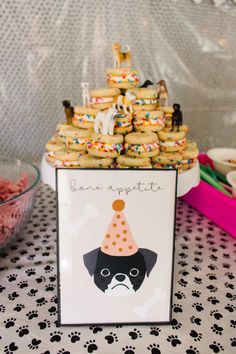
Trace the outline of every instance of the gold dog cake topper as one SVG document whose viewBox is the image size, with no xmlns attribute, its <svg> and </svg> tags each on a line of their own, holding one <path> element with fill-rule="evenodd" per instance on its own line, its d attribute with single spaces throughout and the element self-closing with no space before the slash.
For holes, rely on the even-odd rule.
<svg viewBox="0 0 236 354">
<path fill-rule="evenodd" d="M 131 54 L 130 47 L 127 45 L 125 45 L 127 50 L 124 52 L 121 51 L 121 44 L 119 43 L 114 43 L 112 46 L 113 56 L 114 68 L 121 68 L 123 62 L 126 64 L 125 67 L 131 67 Z"/>
</svg>

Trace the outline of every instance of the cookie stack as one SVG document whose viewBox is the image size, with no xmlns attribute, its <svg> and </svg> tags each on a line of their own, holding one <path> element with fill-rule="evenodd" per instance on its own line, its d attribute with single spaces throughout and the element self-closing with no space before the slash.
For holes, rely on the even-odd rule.
<svg viewBox="0 0 236 354">
<path fill-rule="evenodd" d="M 57 127 L 57 132 L 46 145 L 46 157 L 48 161 L 56 166 L 69 167 L 98 168 L 175 168 L 180 172 L 187 170 L 193 167 L 197 161 L 198 151 L 196 144 L 186 140 L 187 126 L 183 125 L 172 131 L 172 116 L 174 112 L 172 107 L 161 107 L 158 101 L 158 94 L 156 89 L 148 87 L 139 87 L 138 71 L 131 68 L 111 68 L 106 70 L 108 88 L 90 90 L 89 94 L 91 103 L 87 106 L 76 106 L 70 121 L 71 125 L 60 123 Z M 95 117 L 102 112 L 109 112 L 110 108 L 115 106 L 118 111 L 114 124 L 113 135 L 102 134 L 95 124 Z"/>
</svg>

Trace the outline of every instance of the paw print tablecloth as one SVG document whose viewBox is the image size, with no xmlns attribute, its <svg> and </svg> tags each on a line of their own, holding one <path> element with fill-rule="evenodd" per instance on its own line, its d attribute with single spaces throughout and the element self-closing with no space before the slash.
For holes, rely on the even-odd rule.
<svg viewBox="0 0 236 354">
<path fill-rule="evenodd" d="M 178 201 L 175 265 L 173 297 L 173 320 L 171 325 L 155 326 L 142 325 L 63 327 L 57 327 L 57 286 L 56 263 L 56 206 L 55 193 L 48 187 L 42 184 L 31 220 L 26 229 L 17 242 L 0 257 L 0 354 L 24 354 L 28 353 L 59 354 L 84 354 L 88 353 L 101 354 L 165 354 L 174 353 L 201 354 L 216 353 L 233 354 L 236 350 L 236 287 L 235 278 L 236 240 L 234 239 L 186 204 Z"/>
</svg>

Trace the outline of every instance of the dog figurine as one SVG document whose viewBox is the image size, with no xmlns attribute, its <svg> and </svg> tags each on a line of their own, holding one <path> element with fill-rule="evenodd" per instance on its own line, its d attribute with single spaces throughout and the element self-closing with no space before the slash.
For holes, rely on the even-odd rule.
<svg viewBox="0 0 236 354">
<path fill-rule="evenodd" d="M 133 113 L 132 103 L 136 100 L 136 95 L 131 91 L 126 91 L 125 95 L 119 95 L 116 100 L 115 102 L 117 110 L 123 110 L 125 114 Z M 129 108 L 129 112 L 128 110 Z"/>
<path fill-rule="evenodd" d="M 164 107 L 168 105 L 168 91 L 166 86 L 166 82 L 164 80 L 160 80 L 157 85 L 158 85 L 157 87 L 158 99 L 160 103 L 161 107 Z"/>
<path fill-rule="evenodd" d="M 104 135 L 113 135 L 114 133 L 114 127 L 117 113 L 118 113 L 116 108 L 114 104 L 113 106 L 106 111 L 100 112 L 96 115 L 95 120 L 94 127 L 94 131 L 97 133 L 101 132 Z"/>
<path fill-rule="evenodd" d="M 126 62 L 127 66 L 127 67 L 131 67 L 131 54 L 130 49 L 128 45 L 126 45 L 127 51 L 125 52 L 121 52 L 121 47 L 120 43 L 114 43 L 112 47 L 113 54 L 114 60 L 114 68 L 120 68 L 122 63 L 122 62 Z"/>
<path fill-rule="evenodd" d="M 125 296 L 133 294 L 140 288 L 146 276 L 148 277 L 156 262 L 157 258 L 157 254 L 149 249 L 139 248 L 135 254 L 127 256 L 113 256 L 102 253 L 101 248 L 97 248 L 83 256 L 84 263 L 90 275 L 94 277 L 94 282 L 98 288 L 108 295 L 115 296 Z"/>
<path fill-rule="evenodd" d="M 74 109 L 71 105 L 70 101 L 68 100 L 64 100 L 62 103 L 64 107 L 64 111 L 66 116 L 67 123 L 68 125 L 72 125 L 72 119 L 74 116 Z"/>
<path fill-rule="evenodd" d="M 147 88 L 149 86 L 153 85 L 153 82 L 151 80 L 147 80 L 140 86 L 138 87 L 141 88 Z"/>
<path fill-rule="evenodd" d="M 173 107 L 174 111 L 172 117 L 172 127 L 171 131 L 174 131 L 175 126 L 177 127 L 177 131 L 179 131 L 179 126 L 183 124 L 183 118 L 182 111 L 180 109 L 180 104 L 176 103 L 172 105 L 174 106 Z"/>
<path fill-rule="evenodd" d="M 82 91 L 82 95 L 83 105 L 84 107 L 89 106 L 91 102 L 90 101 L 89 84 L 88 82 L 82 82 L 81 85 Z"/>
</svg>

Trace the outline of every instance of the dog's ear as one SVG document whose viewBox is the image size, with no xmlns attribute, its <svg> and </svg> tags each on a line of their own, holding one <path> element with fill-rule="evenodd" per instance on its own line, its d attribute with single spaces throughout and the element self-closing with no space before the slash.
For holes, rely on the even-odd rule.
<svg viewBox="0 0 236 354">
<path fill-rule="evenodd" d="M 83 256 L 84 263 L 91 277 L 93 275 L 96 267 L 97 261 L 98 251 L 99 253 L 100 248 L 98 248 L 84 255 Z"/>
<path fill-rule="evenodd" d="M 146 267 L 147 277 L 148 277 L 155 264 L 157 260 L 157 254 L 154 252 L 148 249 L 143 248 L 139 248 L 139 252 L 143 255 L 145 261 Z"/>
</svg>

